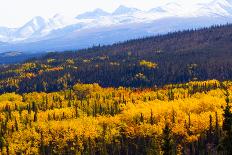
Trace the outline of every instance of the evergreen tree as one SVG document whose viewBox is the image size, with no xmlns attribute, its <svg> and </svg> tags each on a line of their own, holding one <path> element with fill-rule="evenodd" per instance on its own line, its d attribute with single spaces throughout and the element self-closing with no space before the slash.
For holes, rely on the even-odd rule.
<svg viewBox="0 0 232 155">
<path fill-rule="evenodd" d="M 38 118 L 38 113 L 39 112 L 35 111 L 34 116 L 34 122 L 37 122 Z"/>
<path fill-rule="evenodd" d="M 154 125 L 154 121 L 153 112 L 151 108 L 150 122 L 151 125 Z"/>
<path fill-rule="evenodd" d="M 230 109 L 232 107 L 229 104 L 229 95 L 227 91 L 226 96 L 226 107 L 224 108 L 224 112 L 223 116 L 224 116 L 223 126 L 223 130 L 225 133 L 225 135 L 223 139 L 223 144 L 224 148 L 227 152 L 228 154 L 232 154 L 232 140 L 231 142 L 232 136 L 232 129 L 231 131 L 232 123 L 232 113 Z"/>
<path fill-rule="evenodd" d="M 164 128 L 163 131 L 163 138 L 162 136 L 163 140 L 162 147 L 163 155 L 171 155 L 173 150 L 172 151 L 173 144 L 171 135 L 171 131 L 170 127 L 168 123 L 166 123 Z"/>
</svg>

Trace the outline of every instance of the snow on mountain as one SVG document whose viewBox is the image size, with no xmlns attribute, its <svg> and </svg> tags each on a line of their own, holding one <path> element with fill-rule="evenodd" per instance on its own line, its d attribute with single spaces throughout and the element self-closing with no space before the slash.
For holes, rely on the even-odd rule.
<svg viewBox="0 0 232 155">
<path fill-rule="evenodd" d="M 177 17 L 190 17 L 209 16 L 231 16 L 232 14 L 232 0 L 213 0 L 208 3 L 191 4 L 191 6 L 187 6 L 177 2 L 171 2 L 166 4 L 162 6 L 157 7 L 150 10 L 148 11 L 151 13 L 160 14 Z"/>
<path fill-rule="evenodd" d="M 176 2 L 167 3 L 167 4 L 156 7 L 147 11 L 142 11 L 138 9 L 124 6 L 119 6 L 114 12 L 110 13 L 100 9 L 97 9 L 93 11 L 84 13 L 72 18 L 68 18 L 62 15 L 58 14 L 49 19 L 45 19 L 41 17 L 35 17 L 20 28 L 12 29 L 4 27 L 0 27 L 0 41 L 9 43 L 20 44 L 21 51 L 25 45 L 32 48 L 31 43 L 37 48 L 41 48 L 43 42 L 47 46 L 52 46 L 56 47 L 56 44 L 64 44 L 68 47 L 77 47 L 77 46 L 66 45 L 70 43 L 70 38 L 81 44 L 78 47 L 84 47 L 95 43 L 112 43 L 115 41 L 121 41 L 125 39 L 132 39 L 136 37 L 141 37 L 151 35 L 179 30 L 183 30 L 189 28 L 196 28 L 218 24 L 223 24 L 232 21 L 232 0 L 213 0 L 209 3 L 202 3 L 189 6 Z M 89 40 L 88 44 L 84 43 L 87 41 L 81 39 L 85 39 Z M 172 19 L 178 19 L 178 22 L 173 21 Z M 202 20 L 195 20 L 199 18 Z M 193 23 L 195 22 L 202 22 L 200 23 Z M 166 24 L 171 24 L 166 26 Z M 140 25 L 139 27 L 135 25 Z M 158 25 L 151 24 L 153 23 Z M 102 39 L 105 38 L 105 41 Z"/>
<path fill-rule="evenodd" d="M 9 42 L 9 37 L 10 37 L 12 33 L 16 31 L 16 29 L 4 27 L 0 27 L 0 41 L 5 42 Z"/>
<path fill-rule="evenodd" d="M 232 13 L 232 1 L 230 0 L 215 0 L 213 1 L 208 5 L 212 10 L 213 8 L 216 9 L 211 11 L 219 11 L 220 13 L 225 12 L 229 13 L 227 15 Z"/>
<path fill-rule="evenodd" d="M 68 25 L 75 23 L 75 19 L 67 17 L 64 17 L 66 16 L 59 14 L 54 15 L 50 20 L 49 18 L 49 21 L 48 26 L 53 28 L 54 29 L 61 28 Z"/>
<path fill-rule="evenodd" d="M 111 14 L 115 15 L 130 14 L 140 11 L 141 10 L 134 8 L 130 8 L 122 5 L 120 6 Z"/>
<path fill-rule="evenodd" d="M 0 46 L 0 52 L 12 51 L 33 52 L 37 53 L 40 52 L 55 51 L 76 50 L 82 48 L 86 48 L 90 47 L 94 45 L 100 45 L 98 44 L 105 45 L 110 44 L 121 41 L 127 41 L 125 40 L 140 38 L 145 36 L 149 36 L 161 34 L 164 34 L 175 31 L 179 31 L 187 29 L 196 29 L 204 27 L 208 27 L 217 24 L 225 24 L 228 22 L 232 23 L 232 18 L 216 17 L 209 18 L 207 17 L 193 17 L 191 18 L 173 17 L 168 18 L 158 19 L 148 23 L 134 23 L 123 25 L 116 25 L 108 27 L 103 27 L 84 29 L 80 31 L 75 31 L 75 29 L 70 28 L 71 31 L 65 32 L 63 36 L 56 38 L 49 39 L 31 43 L 10 44 L 6 46 Z"/>
<path fill-rule="evenodd" d="M 199 8 L 200 7 L 197 11 L 202 14 L 210 16 L 210 15 L 223 16 L 231 16 L 232 14 L 232 1 L 230 0 L 215 0 L 211 1 L 208 5 L 203 4 L 199 4 Z"/>
<path fill-rule="evenodd" d="M 77 20 L 76 22 L 76 19 L 63 16 L 64 15 L 57 14 L 56 15 L 49 19 L 45 27 L 40 31 L 39 36 L 39 37 L 43 37 L 50 34 L 51 32 L 56 30 L 61 29 L 69 25 L 76 24 Z"/>
<path fill-rule="evenodd" d="M 75 19 L 69 19 L 61 15 L 57 14 L 55 16 L 49 19 L 46 19 L 39 16 L 35 17 L 21 27 L 19 28 L 14 29 L 2 27 L 0 27 L 0 41 L 7 42 L 19 42 L 28 40 L 31 41 L 35 41 L 39 40 L 50 33 L 51 32 L 55 30 L 63 28 L 66 26 L 77 23 Z"/>
<path fill-rule="evenodd" d="M 96 9 L 96 10 L 89 12 L 84 13 L 77 16 L 76 18 L 79 19 L 90 19 L 97 18 L 102 16 L 106 16 L 110 14 L 109 13 L 105 11 L 104 11 L 101 9 Z"/>
<path fill-rule="evenodd" d="M 167 3 L 167 4 L 161 7 L 163 11 L 164 9 L 166 13 L 167 11 L 168 13 L 174 15 L 172 16 L 177 16 L 185 12 L 185 10 L 182 5 L 181 5 L 177 3 Z"/>
<path fill-rule="evenodd" d="M 15 41 L 19 40 L 23 40 L 29 38 L 37 32 L 42 30 L 42 29 L 46 27 L 47 23 L 47 22 L 44 18 L 40 17 L 35 17 L 23 26 L 17 30 L 14 34 L 14 37 L 15 35 L 17 39 L 12 39 Z"/>
<path fill-rule="evenodd" d="M 153 8 L 148 11 L 151 13 L 165 13 L 167 11 L 162 7 L 155 7 L 157 8 Z"/>
</svg>

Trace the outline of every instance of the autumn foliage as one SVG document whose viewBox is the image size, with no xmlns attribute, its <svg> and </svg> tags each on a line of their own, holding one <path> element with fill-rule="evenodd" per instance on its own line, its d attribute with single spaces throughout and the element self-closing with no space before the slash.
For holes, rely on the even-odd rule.
<svg viewBox="0 0 232 155">
<path fill-rule="evenodd" d="M 221 144 L 227 132 L 222 129 L 224 118 L 224 109 L 231 99 L 232 87 L 232 82 L 227 81 L 222 83 L 215 80 L 200 82 L 191 82 L 184 84 L 172 85 L 168 85 L 162 88 L 140 89 L 122 88 L 103 88 L 96 84 L 77 84 L 71 89 L 51 93 L 37 92 L 22 94 L 8 93 L 0 95 L 0 150 L 1 154 L 171 154 L 185 154 L 206 152 L 210 154 L 221 153 L 225 153 L 226 149 Z"/>
</svg>

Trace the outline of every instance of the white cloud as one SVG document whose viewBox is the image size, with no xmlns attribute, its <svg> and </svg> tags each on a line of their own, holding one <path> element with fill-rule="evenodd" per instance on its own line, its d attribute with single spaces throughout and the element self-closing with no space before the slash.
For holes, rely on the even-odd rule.
<svg viewBox="0 0 232 155">
<path fill-rule="evenodd" d="M 69 16 L 75 16 L 86 11 L 92 10 L 96 8 L 101 8 L 107 11 L 111 12 L 115 9 L 120 5 L 125 5 L 130 7 L 134 7 L 145 10 L 170 2 L 177 2 L 181 3 L 186 4 L 186 7 L 191 7 L 191 5 L 195 3 L 202 2 L 200 3 L 211 1 L 209 0 L 0 0 L 0 26 L 16 27 L 20 26 L 35 16 L 40 16 L 48 18 L 51 17 L 57 13 L 60 13 Z"/>
</svg>

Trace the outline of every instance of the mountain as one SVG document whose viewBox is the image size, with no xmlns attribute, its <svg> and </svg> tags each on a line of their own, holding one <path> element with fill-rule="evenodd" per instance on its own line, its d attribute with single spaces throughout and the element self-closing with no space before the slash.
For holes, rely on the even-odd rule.
<svg viewBox="0 0 232 155">
<path fill-rule="evenodd" d="M 208 27 L 213 25 L 231 23 L 232 21 L 232 2 L 228 0 L 213 0 L 208 3 L 201 3 L 190 6 L 183 5 L 177 1 L 165 4 L 146 11 L 142 11 L 138 9 L 124 6 L 119 6 L 116 10 L 111 13 L 109 13 L 103 10 L 99 9 L 79 15 L 73 18 L 68 18 L 58 14 L 48 20 L 41 17 L 36 17 L 31 20 L 20 28 L 15 28 L 13 29 L 4 27 L 0 27 L 0 41 L 9 43 L 6 45 L 0 45 L 0 52 L 16 51 L 31 52 L 58 51 L 80 49 L 100 44 L 104 45 L 126 40 L 148 36 L 190 29 L 196 29 L 204 27 Z"/>
<path fill-rule="evenodd" d="M 16 29 L 9 28 L 5 27 L 0 27 L 0 41 L 3 42 L 8 42 L 9 40 L 9 38 L 11 35 Z"/>
<path fill-rule="evenodd" d="M 102 16 L 106 16 L 110 14 L 109 13 L 104 11 L 101 9 L 97 9 L 91 12 L 88 12 L 81 14 L 76 17 L 78 19 L 90 19 L 97 18 Z"/>
<path fill-rule="evenodd" d="M 35 17 L 21 27 L 12 29 L 13 28 L 0 27 L 0 41 L 16 44 L 14 43 L 31 42 L 42 40 L 44 40 L 50 32 L 54 31 L 58 29 L 66 27 L 68 25 L 73 24 L 73 20 L 75 22 L 72 18 L 71 21 L 63 16 L 58 14 L 56 14 L 56 15 L 49 19 L 45 19 L 39 16 Z"/>
<path fill-rule="evenodd" d="M 44 83 L 48 83 L 45 90 L 50 91 L 62 90 L 68 86 L 62 84 L 67 84 L 71 86 L 76 83 L 98 83 L 102 86 L 107 87 L 112 86 L 117 87 L 121 86 L 138 87 L 150 87 L 155 85 L 160 86 L 172 83 L 178 83 L 187 82 L 193 80 L 202 80 L 215 79 L 223 81 L 228 80 L 232 80 L 232 46 L 231 42 L 232 30 L 232 25 L 226 25 L 222 26 L 217 26 L 196 30 L 190 30 L 181 32 L 171 33 L 165 35 L 155 36 L 140 39 L 136 39 L 124 42 L 106 46 L 95 46 L 91 48 L 79 50 L 75 52 L 69 52 L 49 53 L 39 58 L 28 60 L 25 63 L 16 65 L 0 66 L 0 82 L 12 79 L 19 79 L 17 87 L 2 84 L 0 88 L 0 92 L 12 91 L 16 91 L 21 93 L 25 92 L 44 91 Z M 9 56 L 18 54 L 14 52 L 5 54 Z M 31 68 L 21 70 L 26 66 L 31 66 Z M 34 76 L 27 77 L 22 75 L 29 74 Z M 10 73 L 6 71 L 11 71 Z"/>
<path fill-rule="evenodd" d="M 4 65 L 15 64 L 24 62 L 24 61 L 29 59 L 32 58 L 38 57 L 43 55 L 45 53 L 41 54 L 43 53 L 32 53 L 34 54 L 28 53 L 24 53 L 16 51 L 11 51 L 13 52 L 9 52 L 1 53 L 0 58 L 0 65 Z"/>
<path fill-rule="evenodd" d="M 157 13 L 157 11 L 163 13 L 161 12 L 165 12 L 171 15 L 172 16 L 178 16 L 182 14 L 183 12 L 184 14 L 184 10 L 185 10 L 182 5 L 178 4 L 179 3 L 175 3 L 171 2 L 173 3 L 168 3 L 162 6 L 158 7 L 154 9 L 151 9 L 150 12 L 152 11 L 152 12 L 156 11 Z"/>
<path fill-rule="evenodd" d="M 31 43 L 27 43 L 9 44 L 6 46 L 0 46 L 0 51 L 7 51 L 9 48 L 12 51 L 17 51 L 17 50 L 26 52 L 57 51 L 74 50 L 82 48 L 90 47 L 94 45 L 105 45 L 128 40 L 131 39 L 141 38 L 145 36 L 150 36 L 154 35 L 165 34 L 169 32 L 179 31 L 187 29 L 198 29 L 202 27 L 209 27 L 216 24 L 216 25 L 223 24 L 232 23 L 232 18 L 217 17 L 211 18 L 204 17 L 190 18 L 170 17 L 170 18 L 159 19 L 149 23 L 129 23 L 126 25 L 116 25 L 108 27 L 84 28 L 83 29 L 84 25 L 77 25 L 69 27 L 65 29 L 58 30 L 53 32 L 49 35 L 47 40 L 43 40 Z M 60 35 L 58 38 L 54 37 Z M 78 32 L 77 29 L 81 29 Z M 65 30 L 62 32 L 61 34 L 61 30 Z"/>
<path fill-rule="evenodd" d="M 130 14 L 140 11 L 141 10 L 134 8 L 130 8 L 122 5 L 120 6 L 111 14 L 115 15 Z"/>
<path fill-rule="evenodd" d="M 12 38 L 14 41 L 27 39 L 37 35 L 46 27 L 47 23 L 47 22 L 44 18 L 40 17 L 36 17 L 34 18 L 27 23 L 16 31 L 15 33 L 14 31 L 14 37 L 16 38 Z"/>
<path fill-rule="evenodd" d="M 149 12 L 152 13 L 165 13 L 167 11 L 162 7 L 155 7 L 157 8 L 150 9 Z"/>
<path fill-rule="evenodd" d="M 218 11 L 218 13 L 225 13 L 225 15 L 231 15 L 232 11 L 232 1 L 230 0 L 216 0 L 212 1 L 209 5 L 210 8 Z"/>
<path fill-rule="evenodd" d="M 214 15 L 217 16 L 232 16 L 232 1 L 230 0 L 215 0 L 211 1 L 208 5 L 203 4 L 199 4 L 198 7 L 197 11 L 199 15 L 200 13 L 202 14 L 210 16 Z"/>
</svg>

